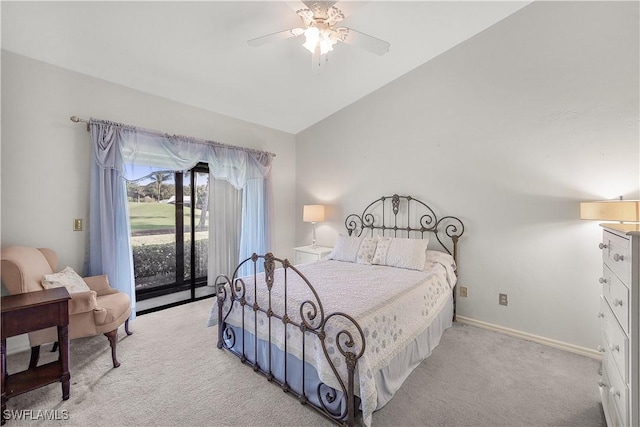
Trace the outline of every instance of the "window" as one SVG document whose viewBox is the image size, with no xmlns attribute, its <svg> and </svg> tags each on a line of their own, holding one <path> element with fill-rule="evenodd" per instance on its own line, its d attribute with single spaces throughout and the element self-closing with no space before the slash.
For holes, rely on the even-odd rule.
<svg viewBox="0 0 640 427">
<path fill-rule="evenodd" d="M 209 214 L 208 210 L 209 196 L 209 180 L 208 165 L 199 163 L 195 168 L 185 173 L 179 172 L 155 172 L 134 182 L 127 183 L 136 297 L 139 314 L 215 295 L 215 288 L 207 286 Z"/>
</svg>

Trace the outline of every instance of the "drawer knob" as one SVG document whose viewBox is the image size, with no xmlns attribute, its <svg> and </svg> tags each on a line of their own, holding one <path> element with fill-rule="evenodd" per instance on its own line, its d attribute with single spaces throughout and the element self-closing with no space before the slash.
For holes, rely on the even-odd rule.
<svg viewBox="0 0 640 427">
<path fill-rule="evenodd" d="M 598 381 L 598 386 L 601 387 L 605 388 L 609 386 L 601 380 Z"/>
<path fill-rule="evenodd" d="M 613 304 L 615 306 L 621 306 L 623 305 L 623 301 L 619 299 L 615 298 Z"/>
<path fill-rule="evenodd" d="M 613 257 L 614 261 L 619 262 L 619 261 L 623 261 L 624 260 L 624 256 L 622 255 L 620 255 L 616 253 Z"/>
<path fill-rule="evenodd" d="M 613 387 L 611 387 L 609 391 L 612 396 L 615 396 L 620 397 L 621 395 L 620 391 L 619 391 Z"/>
<path fill-rule="evenodd" d="M 607 283 L 607 279 L 603 277 L 600 277 L 598 281 L 599 281 L 599 283 L 603 284 Z"/>
<path fill-rule="evenodd" d="M 599 345 L 597 347 L 597 351 L 603 353 L 605 352 L 605 348 L 603 346 Z"/>
<path fill-rule="evenodd" d="M 601 243 L 598 245 L 599 249 L 604 249 L 608 248 L 608 245 L 603 243 Z"/>
<path fill-rule="evenodd" d="M 598 318 L 604 318 L 605 316 L 605 314 L 601 312 L 600 311 L 597 315 Z"/>
<path fill-rule="evenodd" d="M 619 352 L 620 350 L 619 345 L 610 345 L 610 347 L 609 347 L 612 352 L 615 351 Z"/>
</svg>

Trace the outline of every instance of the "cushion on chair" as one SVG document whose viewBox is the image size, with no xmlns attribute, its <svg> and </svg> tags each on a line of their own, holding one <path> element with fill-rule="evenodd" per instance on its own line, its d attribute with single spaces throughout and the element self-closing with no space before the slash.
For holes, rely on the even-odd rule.
<svg viewBox="0 0 640 427">
<path fill-rule="evenodd" d="M 42 282 L 42 286 L 46 289 L 50 289 L 60 287 L 66 287 L 69 293 L 88 292 L 90 289 L 86 282 L 70 267 L 66 267 L 58 273 L 48 274 L 44 275 Z"/>
</svg>

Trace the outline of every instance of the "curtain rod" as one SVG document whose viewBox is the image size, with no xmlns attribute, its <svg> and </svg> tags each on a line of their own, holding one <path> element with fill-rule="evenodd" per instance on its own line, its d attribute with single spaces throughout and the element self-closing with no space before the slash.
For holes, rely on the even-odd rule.
<svg viewBox="0 0 640 427">
<path fill-rule="evenodd" d="M 250 152 L 269 155 L 269 156 L 276 157 L 276 154 L 266 151 L 244 147 L 236 146 L 208 140 L 192 137 L 188 137 L 176 135 L 171 135 L 178 138 L 187 138 L 194 141 L 207 144 Z M 70 120 L 75 123 L 79 123 L 81 122 L 87 124 L 87 131 L 89 131 L 90 120 L 82 119 L 75 115 L 70 117 Z M 166 133 L 154 130 L 142 129 L 141 130 L 154 134 L 161 135 L 167 135 Z M 117 126 L 121 124 L 109 122 Z M 130 127 L 134 128 L 139 129 L 139 128 L 132 126 Z M 122 126 L 130 126 L 128 125 L 122 124 Z"/>
</svg>

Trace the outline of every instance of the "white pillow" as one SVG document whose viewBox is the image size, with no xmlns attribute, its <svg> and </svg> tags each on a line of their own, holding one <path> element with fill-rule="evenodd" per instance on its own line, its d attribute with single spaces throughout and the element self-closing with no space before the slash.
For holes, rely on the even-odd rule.
<svg viewBox="0 0 640 427">
<path fill-rule="evenodd" d="M 371 264 L 382 265 L 386 265 L 386 259 L 390 243 L 392 239 L 391 237 L 379 237 L 375 253 Z"/>
<path fill-rule="evenodd" d="M 377 238 L 365 238 L 361 241 L 357 256 L 357 263 L 362 264 L 371 265 L 376 251 L 378 240 Z"/>
<path fill-rule="evenodd" d="M 457 267 L 454 258 L 450 254 L 443 252 L 435 250 L 427 250 L 426 253 L 425 272 L 438 264 L 443 266 L 446 270 L 447 280 L 452 290 L 457 281 L 457 277 L 455 271 Z"/>
<path fill-rule="evenodd" d="M 350 262 L 355 263 L 357 258 L 358 252 L 362 239 L 358 237 L 349 236 L 343 235 L 339 235 L 338 240 L 335 245 L 330 255 L 329 254 L 329 259 L 340 261 Z"/>
<path fill-rule="evenodd" d="M 428 239 L 395 238 L 383 237 L 378 241 L 378 248 L 383 247 L 379 255 L 377 250 L 374 259 L 374 263 L 395 267 L 416 270 L 424 270 L 425 266 L 426 254 L 428 243 Z M 386 257 L 384 253 L 384 246 L 388 246 L 386 249 Z"/>
<path fill-rule="evenodd" d="M 437 263 L 442 265 L 446 268 L 450 268 L 454 271 L 456 268 L 455 260 L 453 258 L 450 254 L 440 251 L 434 250 L 426 250 L 426 263 Z"/>
<path fill-rule="evenodd" d="M 90 291 L 90 289 L 84 280 L 70 267 L 65 267 L 63 270 L 57 273 L 45 275 L 42 284 L 45 289 L 49 289 L 61 287 L 66 287 L 69 293 L 73 293 Z"/>
</svg>

